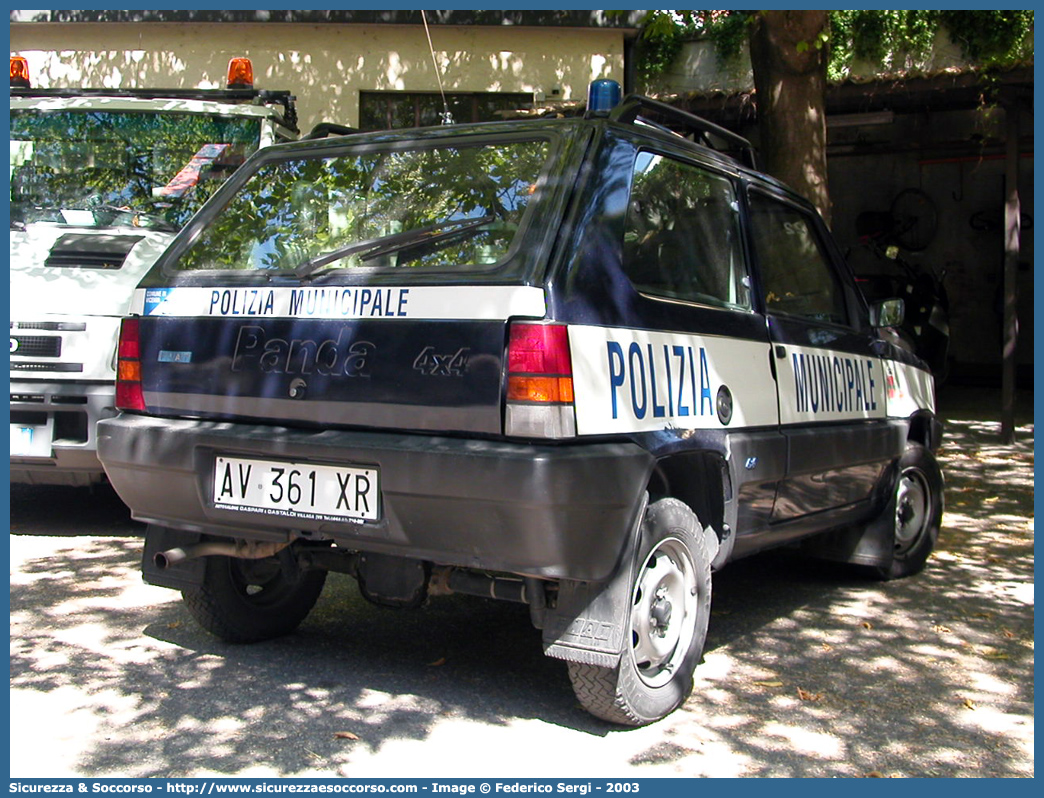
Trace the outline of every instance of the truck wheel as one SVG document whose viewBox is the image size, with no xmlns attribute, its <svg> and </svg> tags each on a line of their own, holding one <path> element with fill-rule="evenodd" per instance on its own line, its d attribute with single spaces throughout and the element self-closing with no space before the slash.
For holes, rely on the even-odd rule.
<svg viewBox="0 0 1044 798">
<path fill-rule="evenodd" d="M 702 527 L 693 512 L 684 504 L 674 499 L 662 499 L 649 507 L 642 525 L 641 537 L 633 575 L 626 622 L 630 631 L 630 645 L 625 649 L 617 667 L 611 668 L 569 661 L 569 675 L 576 695 L 585 710 L 604 720 L 628 726 L 641 726 L 661 719 L 678 707 L 691 693 L 694 670 L 702 654 L 710 613 L 711 587 L 710 558 L 704 547 Z"/>
<path fill-rule="evenodd" d="M 899 472 L 894 489 L 893 560 L 889 566 L 876 569 L 876 574 L 883 579 L 902 578 L 922 571 L 937 541 L 943 512 L 943 481 L 941 471 L 932 452 L 918 444 L 910 444 L 899 462 Z"/>
<path fill-rule="evenodd" d="M 296 629 L 313 607 L 320 595 L 328 573 L 324 570 L 288 571 L 277 557 L 254 560 L 217 555 L 206 557 L 203 585 L 182 591 L 183 598 L 190 613 L 203 628 L 225 641 L 239 643 L 257 642 L 285 635 Z"/>
</svg>

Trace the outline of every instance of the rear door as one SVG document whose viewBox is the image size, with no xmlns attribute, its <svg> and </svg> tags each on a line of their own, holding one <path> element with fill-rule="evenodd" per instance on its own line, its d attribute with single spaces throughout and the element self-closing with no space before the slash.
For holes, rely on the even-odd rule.
<svg viewBox="0 0 1044 798">
<path fill-rule="evenodd" d="M 431 133 L 414 138 L 356 137 L 270 147 L 250 161 L 183 234 L 139 290 L 142 384 L 149 413 L 304 426 L 332 426 L 493 434 L 502 433 L 503 356 L 509 319 L 545 317 L 544 290 L 526 278 L 540 267 L 557 229 L 558 206 L 570 187 L 566 139 L 542 128 L 518 133 Z"/>
<path fill-rule="evenodd" d="M 543 289 L 523 286 L 346 286 L 250 287 L 225 284 L 205 287 L 188 286 L 139 290 L 143 384 L 148 411 L 153 414 L 248 420 L 297 426 L 342 426 L 498 434 L 501 430 L 502 363 L 507 319 L 544 316 Z"/>
<path fill-rule="evenodd" d="M 859 317 L 862 308 L 844 277 L 819 216 L 800 204 L 757 189 L 749 193 L 752 244 L 758 266 L 761 299 L 766 314 L 776 373 L 780 423 L 787 442 L 787 473 L 777 493 L 772 520 L 783 521 L 850 505 L 869 498 L 880 473 L 895 452 L 894 434 L 885 419 L 886 377 L 877 349 L 879 343 Z"/>
</svg>

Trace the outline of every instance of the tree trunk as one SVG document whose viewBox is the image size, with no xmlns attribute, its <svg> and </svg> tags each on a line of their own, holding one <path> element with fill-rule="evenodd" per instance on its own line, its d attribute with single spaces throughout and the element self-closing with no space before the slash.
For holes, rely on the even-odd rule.
<svg viewBox="0 0 1044 798">
<path fill-rule="evenodd" d="M 828 54 L 824 35 L 828 22 L 827 11 L 761 11 L 756 14 L 750 34 L 750 48 L 754 77 L 762 162 L 763 168 L 811 201 L 829 224 L 831 210 L 827 185 L 825 91 Z"/>
</svg>

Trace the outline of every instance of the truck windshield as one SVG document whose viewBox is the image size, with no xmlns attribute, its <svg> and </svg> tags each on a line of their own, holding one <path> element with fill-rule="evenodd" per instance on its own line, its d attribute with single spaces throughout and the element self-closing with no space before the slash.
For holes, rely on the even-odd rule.
<svg viewBox="0 0 1044 798">
<path fill-rule="evenodd" d="M 551 144 L 545 140 L 517 140 L 466 146 L 457 142 L 419 148 L 376 151 L 370 148 L 332 156 L 312 153 L 262 164 L 174 266 L 181 270 L 256 270 L 294 272 L 301 278 L 334 270 L 392 270 L 405 267 L 430 270 L 491 269 L 513 250 L 513 243 L 550 162 Z"/>
<path fill-rule="evenodd" d="M 194 113 L 81 110 L 12 109 L 10 116 L 10 204 L 12 225 L 42 222 L 90 227 L 125 225 L 167 230 L 179 230 L 212 192 L 260 143 L 260 121 L 255 116 L 242 118 Z"/>
</svg>

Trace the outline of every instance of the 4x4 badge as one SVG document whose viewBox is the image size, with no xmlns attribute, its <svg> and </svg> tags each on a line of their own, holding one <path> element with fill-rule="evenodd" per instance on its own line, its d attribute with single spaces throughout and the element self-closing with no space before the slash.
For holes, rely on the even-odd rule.
<svg viewBox="0 0 1044 798">
<path fill-rule="evenodd" d="M 432 345 L 424 348 L 414 361 L 413 368 L 428 376 L 463 376 L 466 370 L 470 353 L 470 348 L 461 348 L 451 354 L 436 354 Z"/>
</svg>

